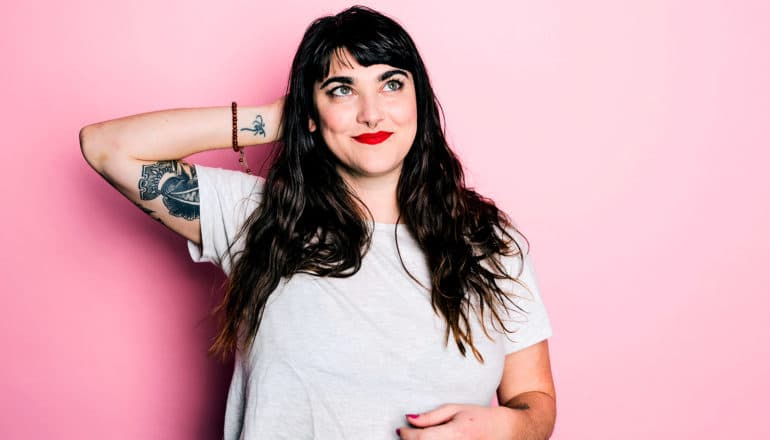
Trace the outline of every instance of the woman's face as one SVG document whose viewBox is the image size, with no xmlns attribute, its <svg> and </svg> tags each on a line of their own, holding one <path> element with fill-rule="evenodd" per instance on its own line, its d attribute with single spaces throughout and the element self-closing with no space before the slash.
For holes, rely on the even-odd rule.
<svg viewBox="0 0 770 440">
<path fill-rule="evenodd" d="M 346 64 L 333 55 L 328 76 L 315 84 L 313 96 L 319 117 L 317 123 L 311 119 L 308 124 L 311 131 L 319 130 L 329 148 L 339 161 L 338 170 L 343 179 L 354 182 L 369 178 L 386 178 L 388 182 L 397 183 L 403 161 L 415 139 L 417 124 L 416 96 L 412 75 L 408 71 L 383 64 L 377 64 L 365 67 L 357 63 L 354 57 L 345 51 Z"/>
</svg>

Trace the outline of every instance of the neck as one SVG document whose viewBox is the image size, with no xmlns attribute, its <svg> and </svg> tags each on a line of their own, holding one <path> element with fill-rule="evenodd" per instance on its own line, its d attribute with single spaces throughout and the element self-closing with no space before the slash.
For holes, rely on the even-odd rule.
<svg viewBox="0 0 770 440">
<path fill-rule="evenodd" d="M 393 224 L 397 222 L 399 215 L 399 210 L 397 200 L 397 194 L 398 174 L 374 177 L 360 176 L 352 176 L 345 174 L 341 174 L 343 178 L 370 211 L 375 222 Z"/>
</svg>

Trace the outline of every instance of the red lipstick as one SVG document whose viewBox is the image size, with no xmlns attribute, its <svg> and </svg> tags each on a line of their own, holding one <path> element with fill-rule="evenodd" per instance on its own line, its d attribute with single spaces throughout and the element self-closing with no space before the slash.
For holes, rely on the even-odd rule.
<svg viewBox="0 0 770 440">
<path fill-rule="evenodd" d="M 366 133 L 353 137 L 356 141 L 367 144 L 377 144 L 382 142 L 389 138 L 392 132 L 381 131 L 374 133 Z"/>
</svg>

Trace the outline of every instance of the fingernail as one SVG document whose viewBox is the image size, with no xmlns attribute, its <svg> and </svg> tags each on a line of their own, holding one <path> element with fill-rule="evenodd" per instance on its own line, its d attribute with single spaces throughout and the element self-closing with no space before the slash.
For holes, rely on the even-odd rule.
<svg viewBox="0 0 770 440">
<path fill-rule="evenodd" d="M 397 428 L 396 431 L 397 435 L 400 436 L 400 428 Z"/>
<path fill-rule="evenodd" d="M 407 414 L 406 416 L 410 419 L 414 419 L 418 418 L 419 415 L 417 414 Z"/>
</svg>

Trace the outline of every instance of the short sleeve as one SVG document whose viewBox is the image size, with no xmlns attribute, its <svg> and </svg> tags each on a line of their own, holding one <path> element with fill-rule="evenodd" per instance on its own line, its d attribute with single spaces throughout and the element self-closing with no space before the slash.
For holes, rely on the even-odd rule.
<svg viewBox="0 0 770 440">
<path fill-rule="evenodd" d="M 506 355 L 526 348 L 551 337 L 552 331 L 549 317 L 539 289 L 531 255 L 525 251 L 523 262 L 519 256 L 505 257 L 503 261 L 507 261 L 510 275 L 517 277 L 520 283 L 510 282 L 511 289 L 514 294 L 513 300 L 517 307 L 510 304 L 507 306 L 511 310 L 508 316 L 504 311 L 501 317 L 511 332 L 502 337 Z"/>
<path fill-rule="evenodd" d="M 220 267 L 228 275 L 232 267 L 231 255 L 242 249 L 242 240 L 233 245 L 233 241 L 247 219 L 261 203 L 264 185 L 264 178 L 233 170 L 195 165 L 199 188 L 200 210 L 201 244 L 188 240 L 187 244 L 189 254 L 194 262 L 210 262 Z"/>
</svg>

